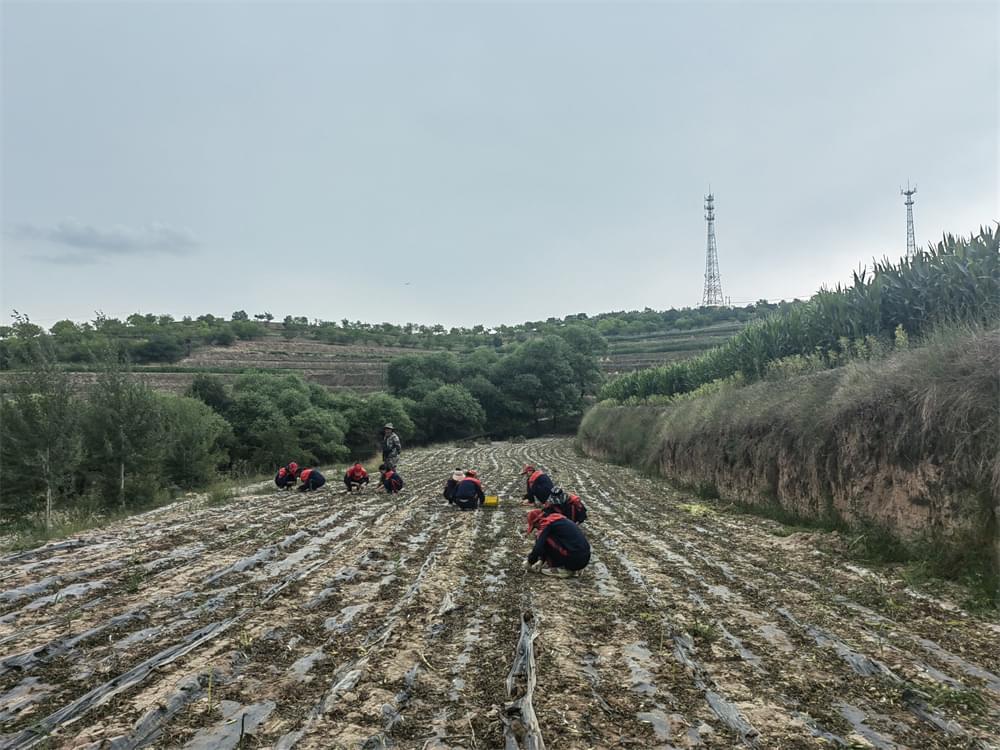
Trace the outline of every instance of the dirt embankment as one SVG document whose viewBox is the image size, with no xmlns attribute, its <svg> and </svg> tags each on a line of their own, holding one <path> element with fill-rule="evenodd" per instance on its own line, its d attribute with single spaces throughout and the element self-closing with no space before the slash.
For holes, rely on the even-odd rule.
<svg viewBox="0 0 1000 750">
<path fill-rule="evenodd" d="M 807 375 L 762 382 L 746 387 L 727 387 L 660 407 L 599 405 L 584 418 L 579 434 L 580 445 L 588 455 L 624 463 L 746 505 L 762 507 L 805 520 L 877 528 L 909 543 L 935 545 L 936 553 L 960 560 L 975 556 L 994 559 L 995 570 L 1000 571 L 1000 530 L 997 522 L 1000 482 L 1000 335 L 993 331 L 875 361 Z"/>
<path fill-rule="evenodd" d="M 341 748 L 582 750 L 586 748 L 1000 748 L 1000 624 L 850 562 L 820 535 L 794 533 L 771 521 L 716 511 L 631 470 L 578 457 L 569 440 L 408 451 L 401 466 L 408 488 L 399 497 L 342 495 L 335 484 L 309 496 L 266 491 L 211 508 L 184 502 L 66 541 L 0 559 L 0 746 L 119 750 L 126 748 Z M 565 580 L 525 573 L 526 540 L 517 469 L 528 459 L 542 465 L 562 484 L 582 494 L 591 514 L 584 528 L 594 550 L 583 577 Z M 466 514 L 448 508 L 438 493 L 453 466 L 474 466 L 507 499 L 496 509 Z"/>
</svg>

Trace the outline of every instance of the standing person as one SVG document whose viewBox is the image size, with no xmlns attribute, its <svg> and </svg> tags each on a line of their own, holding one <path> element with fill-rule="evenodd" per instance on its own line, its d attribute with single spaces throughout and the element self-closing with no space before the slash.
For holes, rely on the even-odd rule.
<svg viewBox="0 0 1000 750">
<path fill-rule="evenodd" d="M 483 490 L 481 482 L 476 471 L 470 469 L 465 472 L 463 480 L 457 485 L 454 495 L 454 504 L 462 510 L 473 510 L 482 505 L 485 500 L 485 494 Z"/>
<path fill-rule="evenodd" d="M 542 471 L 538 470 L 532 464 L 528 464 L 523 467 L 521 474 L 527 476 L 527 485 L 524 499 L 528 504 L 532 504 L 536 502 L 543 503 L 548 500 L 553 487 L 553 483 L 550 477 Z"/>
<path fill-rule="evenodd" d="M 379 466 L 380 472 L 380 479 L 381 485 L 385 492 L 392 494 L 396 494 L 400 492 L 404 486 L 404 482 L 401 476 L 394 469 L 384 464 Z"/>
<path fill-rule="evenodd" d="M 386 423 L 383 428 L 382 444 L 383 448 L 382 455 L 384 465 L 391 469 L 396 469 L 401 452 L 401 442 L 393 427 L 392 423 Z"/>
<path fill-rule="evenodd" d="M 298 489 L 302 492 L 317 490 L 325 484 L 325 477 L 320 473 L 318 469 L 308 468 L 302 471 L 300 476 L 301 484 Z"/>
<path fill-rule="evenodd" d="M 589 563 L 591 552 L 589 543 L 578 526 L 553 508 L 547 513 L 543 510 L 532 510 L 528 515 L 528 531 L 537 530 L 538 534 L 532 550 L 527 559 L 528 568 L 549 575 L 568 577 L 581 570 Z"/>
<path fill-rule="evenodd" d="M 362 489 L 363 486 L 369 484 L 370 480 L 368 474 L 360 462 L 357 462 L 347 470 L 344 476 L 343 480 L 348 492 Z"/>
<path fill-rule="evenodd" d="M 442 495 L 448 502 L 450 504 L 454 502 L 455 491 L 459 484 L 464 480 L 465 476 L 464 472 L 460 468 L 456 468 L 446 482 Z"/>
<path fill-rule="evenodd" d="M 552 488 L 549 498 L 548 503 L 555 507 L 563 515 L 577 524 L 583 523 L 587 517 L 587 509 L 578 495 L 564 490 L 557 486 Z"/>
</svg>

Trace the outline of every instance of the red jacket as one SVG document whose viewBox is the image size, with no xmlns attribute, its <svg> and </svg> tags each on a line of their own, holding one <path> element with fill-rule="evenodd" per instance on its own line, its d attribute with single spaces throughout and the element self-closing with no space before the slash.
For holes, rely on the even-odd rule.
<svg viewBox="0 0 1000 750">
<path fill-rule="evenodd" d="M 348 469 L 346 475 L 350 481 L 359 481 L 368 476 L 366 470 L 361 465 L 354 465 Z"/>
<path fill-rule="evenodd" d="M 566 516 L 571 520 L 579 524 L 585 521 L 587 516 L 587 510 L 579 496 L 575 494 L 569 494 L 567 498 L 566 506 L 564 511 Z"/>
</svg>

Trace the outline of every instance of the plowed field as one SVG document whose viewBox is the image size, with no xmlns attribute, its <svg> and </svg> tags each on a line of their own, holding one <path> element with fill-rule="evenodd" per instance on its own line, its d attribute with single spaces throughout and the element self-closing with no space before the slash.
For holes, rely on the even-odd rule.
<svg viewBox="0 0 1000 750">
<path fill-rule="evenodd" d="M 848 561 L 817 534 L 782 535 L 779 524 L 709 508 L 632 471 L 579 458 L 568 440 L 407 451 L 399 468 L 408 485 L 399 497 L 341 494 L 337 476 L 320 492 L 304 495 L 254 487 L 226 506 L 180 503 L 68 541 L 0 558 L 0 747 L 382 748 L 878 747 L 959 748 L 1000 746 L 1000 625 Z M 595 554 L 583 577 L 563 580 L 526 572 L 520 466 L 527 458 L 542 464 L 562 484 L 581 493 L 592 515 L 584 526 Z M 498 509 L 464 513 L 449 509 L 438 493 L 452 467 L 472 465 L 505 500 Z"/>
</svg>

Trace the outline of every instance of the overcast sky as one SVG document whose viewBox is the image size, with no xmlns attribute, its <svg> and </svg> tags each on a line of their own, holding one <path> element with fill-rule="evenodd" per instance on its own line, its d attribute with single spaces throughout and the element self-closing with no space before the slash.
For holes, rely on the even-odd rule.
<svg viewBox="0 0 1000 750">
<path fill-rule="evenodd" d="M 136 311 L 183 315 L 273 312 L 325 319 L 462 324 L 512 322 L 585 312 L 698 305 L 702 296 L 705 246 L 704 193 L 714 190 L 723 292 L 735 302 L 807 296 L 875 258 L 905 252 L 905 211 L 899 185 L 916 182 L 915 229 L 920 244 L 999 219 L 998 178 L 1000 3 L 492 3 L 488 4 L 2 3 L 2 306 L 5 320 L 13 307 L 46 326 L 61 318 L 92 319 L 95 309 L 120 318 Z"/>
</svg>

